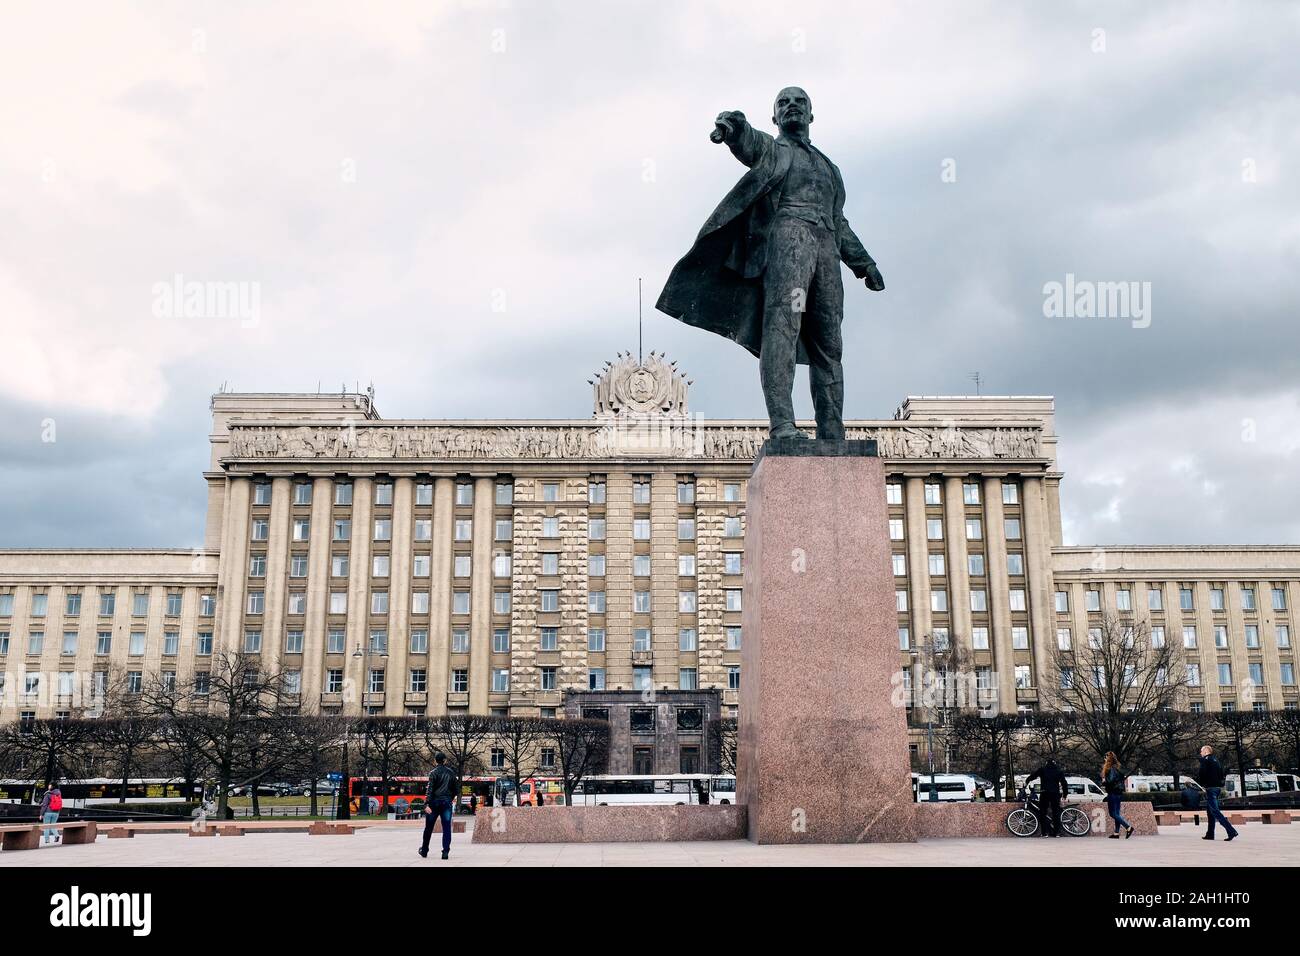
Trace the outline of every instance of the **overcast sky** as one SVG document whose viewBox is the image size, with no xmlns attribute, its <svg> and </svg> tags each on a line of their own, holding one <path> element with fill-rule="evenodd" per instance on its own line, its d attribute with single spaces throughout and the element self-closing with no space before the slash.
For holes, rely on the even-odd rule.
<svg viewBox="0 0 1300 956">
<path fill-rule="evenodd" d="M 590 414 L 589 372 L 636 342 L 637 277 L 645 277 L 645 347 L 666 350 L 694 379 L 692 409 L 709 417 L 764 417 L 756 362 L 738 346 L 655 313 L 653 303 L 670 268 L 742 168 L 707 136 L 720 109 L 739 109 L 765 129 L 776 90 L 797 83 L 813 97 L 813 139 L 841 168 L 849 191 L 845 214 L 880 265 L 888 291 L 870 294 L 846 272 L 846 417 L 888 418 L 906 394 L 967 394 L 978 369 L 985 393 L 1056 396 L 1067 543 L 1300 543 L 1300 95 L 1300 8 L 1290 3 L 770 3 L 766 2 L 64 3 L 7 4 L 0 57 L 0 546 L 191 546 L 202 538 L 210 395 L 224 382 L 241 391 L 312 391 L 373 382 L 384 417 L 584 417 Z M 1082 280 L 1151 283 L 1150 320 L 1045 317 L 1043 285 L 1070 274 Z M 256 322 L 155 314 L 154 285 L 175 278 L 247 283 L 261 295 Z M 799 413 L 812 413 L 801 374 Z"/>
</svg>

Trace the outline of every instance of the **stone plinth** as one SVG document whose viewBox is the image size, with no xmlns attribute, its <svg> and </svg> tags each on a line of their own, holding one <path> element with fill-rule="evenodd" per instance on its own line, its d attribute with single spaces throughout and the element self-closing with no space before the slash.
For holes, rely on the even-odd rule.
<svg viewBox="0 0 1300 956">
<path fill-rule="evenodd" d="M 916 805 L 916 820 L 917 836 L 922 839 L 1001 837 L 1018 838 L 1007 829 L 1006 820 L 1010 812 L 1024 804 L 1015 802 L 986 802 L 922 801 Z M 1120 813 L 1132 824 L 1136 836 L 1157 836 L 1157 816 L 1151 803 L 1124 801 Z M 1114 831 L 1113 822 L 1107 814 L 1106 804 L 1097 802 L 1073 803 L 1087 815 L 1093 824 L 1089 835 L 1105 837 Z"/>
<path fill-rule="evenodd" d="M 899 666 L 898 637 L 883 469 L 873 441 L 831 442 L 794 441 L 764 445 L 750 480 L 747 497 L 738 758 L 738 802 L 748 806 L 748 838 L 759 843 L 913 842 L 916 836 L 904 707 L 890 700 Z"/>
<path fill-rule="evenodd" d="M 710 841 L 744 839 L 746 808 L 738 805 L 562 806 L 481 808 L 476 817 L 472 838 L 473 843 L 590 843 Z"/>
</svg>

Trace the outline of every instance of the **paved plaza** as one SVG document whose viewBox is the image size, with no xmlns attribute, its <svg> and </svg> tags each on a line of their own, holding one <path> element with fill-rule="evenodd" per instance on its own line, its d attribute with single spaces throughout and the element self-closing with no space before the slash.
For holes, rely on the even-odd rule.
<svg viewBox="0 0 1300 956">
<path fill-rule="evenodd" d="M 102 833 L 94 845 L 0 852 L 0 867 L 63 866 L 412 866 L 446 869 L 467 866 L 988 866 L 1105 866 L 1117 863 L 1134 866 L 1300 866 L 1300 826 L 1242 826 L 1242 837 L 1232 843 L 1202 841 L 1203 829 L 1187 825 L 1161 829 L 1159 836 L 1116 841 L 1100 838 L 1072 839 L 997 839 L 927 840 L 914 844 L 869 845 L 759 846 L 744 841 L 673 843 L 474 845 L 467 834 L 457 834 L 449 861 L 438 860 L 437 842 L 426 861 L 416 855 L 420 832 L 416 826 L 367 828 L 348 836 L 266 833 L 235 837 L 192 838 L 182 834 L 142 834 L 132 839 L 108 839 Z"/>
</svg>

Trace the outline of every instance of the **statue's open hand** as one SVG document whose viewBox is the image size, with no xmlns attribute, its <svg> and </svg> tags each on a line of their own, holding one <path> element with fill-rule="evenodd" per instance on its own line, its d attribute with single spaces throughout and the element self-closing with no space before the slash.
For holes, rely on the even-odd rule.
<svg viewBox="0 0 1300 956">
<path fill-rule="evenodd" d="M 864 277 L 864 281 L 867 288 L 873 291 L 883 291 L 885 287 L 884 281 L 876 265 L 873 263 L 867 267 L 866 273 Z"/>
<path fill-rule="evenodd" d="M 744 114 L 740 111 L 725 111 L 720 113 L 715 121 L 715 128 L 709 139 L 715 143 L 721 143 L 731 141 L 746 121 Z"/>
</svg>

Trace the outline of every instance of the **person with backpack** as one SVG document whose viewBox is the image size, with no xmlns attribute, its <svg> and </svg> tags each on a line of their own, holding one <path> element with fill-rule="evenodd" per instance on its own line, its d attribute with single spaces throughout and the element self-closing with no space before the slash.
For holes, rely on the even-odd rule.
<svg viewBox="0 0 1300 956">
<path fill-rule="evenodd" d="M 436 821 L 441 820 L 442 826 L 442 859 L 448 859 L 451 841 L 452 813 L 456 778 L 451 769 L 445 766 L 446 755 L 440 751 L 434 754 L 435 766 L 429 775 L 424 807 L 425 821 L 422 844 L 418 852 L 421 857 L 427 858 L 429 845 Z"/>
<path fill-rule="evenodd" d="M 1200 753 L 1197 780 L 1205 790 L 1205 800 L 1208 824 L 1206 833 L 1203 839 L 1214 841 L 1216 821 L 1222 825 L 1227 834 L 1226 842 L 1230 842 L 1238 836 L 1238 832 L 1222 813 L 1219 804 L 1219 796 L 1225 780 L 1225 773 L 1221 764 L 1213 755 L 1212 747 L 1206 745 L 1201 748 Z"/>
<path fill-rule="evenodd" d="M 1114 833 L 1110 834 L 1110 839 L 1118 839 L 1121 827 L 1125 828 L 1125 839 L 1129 838 L 1133 835 L 1134 829 L 1120 812 L 1125 776 L 1121 769 L 1116 755 L 1108 750 L 1105 756 L 1101 773 L 1102 785 L 1106 792 L 1106 802 L 1108 813 L 1114 821 Z"/>
<path fill-rule="evenodd" d="M 43 823 L 48 825 L 57 823 L 63 802 L 61 791 L 55 783 L 44 795 L 40 807 L 40 811 Z M 52 828 L 48 828 L 43 831 L 42 844 L 57 842 L 58 838 L 58 831 Z"/>
</svg>

